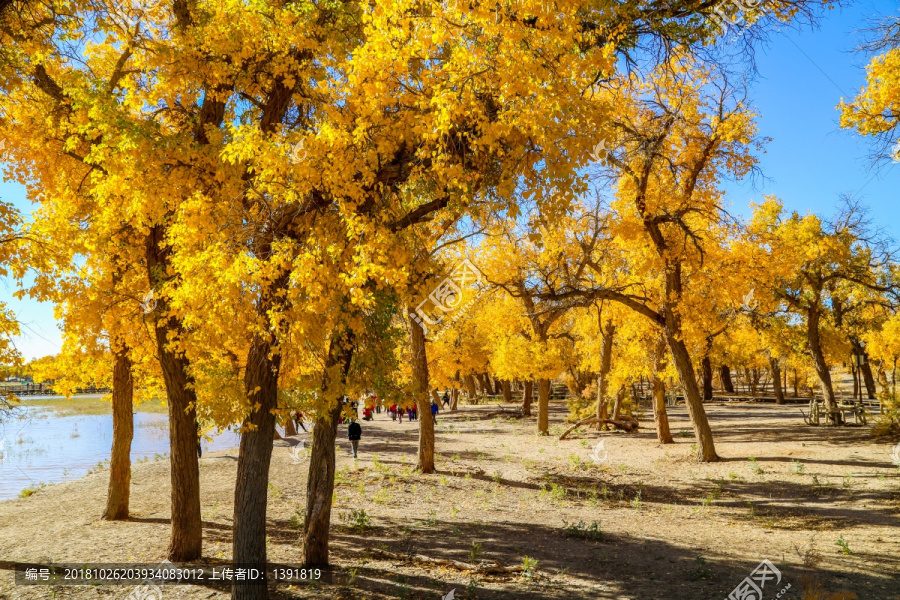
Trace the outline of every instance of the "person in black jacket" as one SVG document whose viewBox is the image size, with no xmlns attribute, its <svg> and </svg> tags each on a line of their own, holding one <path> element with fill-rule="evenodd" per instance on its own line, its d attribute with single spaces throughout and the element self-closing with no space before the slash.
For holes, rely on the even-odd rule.
<svg viewBox="0 0 900 600">
<path fill-rule="evenodd" d="M 352 453 L 354 458 L 357 458 L 359 441 L 361 437 L 361 425 L 355 420 L 351 420 L 348 426 L 348 438 L 350 442 Z"/>
</svg>

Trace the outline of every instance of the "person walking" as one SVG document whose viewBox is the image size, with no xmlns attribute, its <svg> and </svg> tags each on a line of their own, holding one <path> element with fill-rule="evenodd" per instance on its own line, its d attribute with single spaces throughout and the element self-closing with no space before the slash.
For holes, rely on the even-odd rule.
<svg viewBox="0 0 900 600">
<path fill-rule="evenodd" d="M 450 402 L 450 397 L 449 393 L 446 389 L 442 397 L 442 404 L 445 409 L 449 406 Z"/>
<path fill-rule="evenodd" d="M 351 420 L 348 426 L 348 437 L 350 444 L 353 457 L 356 459 L 358 455 L 358 446 L 361 435 L 361 427 L 357 420 Z"/>
<path fill-rule="evenodd" d="M 431 412 L 433 420 L 436 424 L 436 421 L 437 423 L 436 416 L 439 411 L 439 408 L 437 403 L 433 401 L 432 400 L 431 408 Z"/>
</svg>

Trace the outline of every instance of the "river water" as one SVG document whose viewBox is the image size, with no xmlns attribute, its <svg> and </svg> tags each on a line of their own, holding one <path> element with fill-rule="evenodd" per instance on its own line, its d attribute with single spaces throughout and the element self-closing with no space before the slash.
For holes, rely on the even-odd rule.
<svg viewBox="0 0 900 600">
<path fill-rule="evenodd" d="M 26 399 L 14 415 L 0 425 L 0 500 L 15 498 L 24 489 L 41 484 L 50 484 L 77 479 L 98 468 L 98 464 L 109 460 L 112 440 L 112 415 L 65 415 L 52 409 L 29 407 Z M 149 457 L 151 461 L 169 454 L 168 421 L 167 415 L 154 413 L 134 413 L 134 436 L 131 452 L 132 462 Z M 204 453 L 239 446 L 239 437 L 235 432 L 225 431 L 202 443 Z"/>
</svg>

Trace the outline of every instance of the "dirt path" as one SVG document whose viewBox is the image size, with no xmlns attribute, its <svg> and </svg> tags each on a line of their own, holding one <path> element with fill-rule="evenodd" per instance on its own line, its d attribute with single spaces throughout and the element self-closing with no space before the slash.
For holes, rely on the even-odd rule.
<svg viewBox="0 0 900 600">
<path fill-rule="evenodd" d="M 630 434 L 579 431 L 566 441 L 535 436 L 534 421 L 484 417 L 497 407 L 469 407 L 438 417 L 438 475 L 415 474 L 416 423 L 393 423 L 383 414 L 365 423 L 360 460 L 355 464 L 340 440 L 332 548 L 338 584 L 273 588 L 273 598 L 438 599 L 455 588 L 457 598 L 689 600 L 725 598 L 765 558 L 781 571 L 780 583 L 768 582 L 763 597 L 767 600 L 791 583 L 783 598 L 800 598 L 799 587 L 819 584 L 825 592 L 851 591 L 861 600 L 900 600 L 900 470 L 891 463 L 889 444 L 872 442 L 866 428 L 825 429 L 804 426 L 796 407 L 742 404 L 708 406 L 721 463 L 700 465 L 690 459 L 693 440 L 683 406 L 669 411 L 676 444 L 659 446 L 652 431 Z M 133 520 L 121 523 L 100 522 L 107 481 L 106 472 L 44 488 L 29 498 L 0 502 L 0 561 L 39 562 L 160 562 L 168 541 L 169 493 L 168 461 L 135 464 L 132 497 Z M 276 442 L 269 491 L 269 559 L 274 562 L 297 563 L 308 463 L 293 464 L 288 442 Z M 205 455 L 201 461 L 202 514 L 205 528 L 204 561 L 230 559 L 235 450 Z M 128 587 L 16 587 L 10 570 L 0 570 L 0 599 L 63 598 L 127 598 Z M 476 575 L 448 567 L 384 558 L 378 550 L 466 561 L 495 560 L 505 565 L 537 564 L 526 575 Z M 165 587 L 163 600 L 228 597 L 223 588 L 191 586 Z M 563 431 L 564 405 L 552 406 L 555 435 Z"/>
</svg>

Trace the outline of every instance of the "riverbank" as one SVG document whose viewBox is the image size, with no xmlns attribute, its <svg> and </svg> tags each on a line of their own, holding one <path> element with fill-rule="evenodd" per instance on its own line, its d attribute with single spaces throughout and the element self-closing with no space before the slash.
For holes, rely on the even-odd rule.
<svg viewBox="0 0 900 600">
<path fill-rule="evenodd" d="M 900 471 L 890 462 L 891 445 L 873 441 L 866 427 L 829 428 L 804 426 L 796 408 L 735 403 L 707 406 L 722 462 L 698 465 L 691 457 L 693 440 L 684 407 L 669 409 L 676 444 L 659 445 L 652 430 L 631 434 L 578 431 L 568 440 L 534 436 L 535 421 L 490 415 L 497 407 L 477 406 L 438 416 L 436 475 L 415 473 L 416 423 L 394 423 L 383 414 L 364 425 L 359 461 L 352 461 L 344 438 L 339 439 L 331 547 L 338 584 L 272 589 L 272 598 L 435 600 L 455 588 L 457 599 L 506 600 L 523 599 L 672 600 L 725 597 L 765 558 L 780 570 L 780 586 L 768 598 L 790 583 L 792 588 L 781 598 L 799 599 L 802 587 L 821 586 L 816 599 L 900 600 Z M 108 476 L 106 471 L 40 490 L 29 498 L 0 502 L 0 557 L 11 562 L 159 562 L 164 558 L 169 536 L 170 479 L 168 459 L 134 465 L 131 521 L 101 522 Z M 268 498 L 268 558 L 272 562 L 299 563 L 308 461 L 296 463 L 289 446 L 304 436 L 274 443 Z M 204 454 L 200 466 L 205 561 L 230 560 L 237 449 Z M 526 574 L 486 575 L 404 558 L 408 554 L 467 562 L 495 560 L 506 566 L 532 565 Z M 229 592 L 216 586 L 179 586 L 165 590 L 164 600 L 225 600 Z M 34 600 L 52 597 L 46 588 L 15 587 L 11 571 L 0 571 L 0 600 Z M 124 599 L 130 589 L 61 587 L 59 597 Z M 552 405 L 552 430 L 561 434 L 565 407 L 560 403 Z M 602 454 L 593 448 L 605 439 Z"/>
<path fill-rule="evenodd" d="M 63 396 L 46 396 L 24 397 L 18 406 L 29 407 L 58 411 L 63 416 L 80 415 L 98 415 L 111 413 L 110 395 L 93 394 L 74 396 L 67 398 Z M 134 411 L 140 413 L 167 414 L 168 408 L 159 398 L 135 406 Z"/>
</svg>

